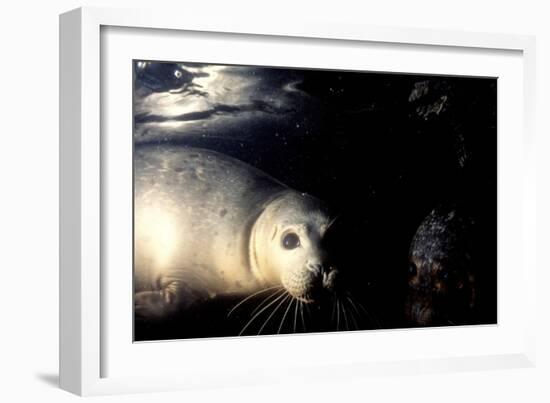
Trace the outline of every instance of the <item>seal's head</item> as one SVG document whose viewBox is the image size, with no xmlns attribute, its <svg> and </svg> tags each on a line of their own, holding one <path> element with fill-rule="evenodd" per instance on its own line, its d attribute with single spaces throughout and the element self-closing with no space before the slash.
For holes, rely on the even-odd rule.
<svg viewBox="0 0 550 403">
<path fill-rule="evenodd" d="M 280 195 L 268 204 L 254 224 L 251 234 L 250 245 L 250 260 L 254 275 L 261 281 L 267 284 L 282 284 L 290 295 L 303 302 L 313 302 L 323 290 L 333 290 L 337 274 L 337 270 L 329 264 L 327 254 L 323 246 L 323 238 L 331 223 L 331 218 L 325 205 L 319 200 L 306 194 L 289 191 Z"/>
<path fill-rule="evenodd" d="M 439 325 L 460 324 L 465 321 L 475 302 L 475 279 L 472 267 L 468 233 L 471 229 L 471 221 L 452 210 L 437 208 L 430 213 L 419 227 L 412 241 L 409 253 L 408 282 L 409 289 L 406 302 L 406 317 L 412 325 L 426 326 Z"/>
</svg>

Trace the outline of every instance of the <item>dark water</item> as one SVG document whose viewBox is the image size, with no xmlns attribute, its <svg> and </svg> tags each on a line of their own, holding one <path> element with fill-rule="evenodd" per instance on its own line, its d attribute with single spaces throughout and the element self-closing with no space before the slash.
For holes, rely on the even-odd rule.
<svg viewBox="0 0 550 403">
<path fill-rule="evenodd" d="M 403 312 L 407 289 L 408 254 L 411 240 L 422 221 L 437 205 L 458 205 L 475 219 L 473 263 L 480 273 L 476 280 L 482 295 L 475 312 L 463 318 L 461 324 L 496 323 L 497 166 L 496 79 L 484 78 L 446 77 L 355 72 L 232 67 L 228 77 L 236 77 L 240 83 L 254 83 L 245 90 L 239 88 L 239 101 L 232 103 L 217 98 L 215 82 L 205 86 L 200 80 L 208 77 L 208 69 L 190 74 L 193 64 L 178 65 L 185 73 L 182 80 L 161 79 L 173 73 L 171 65 L 160 68 L 154 64 L 135 74 L 135 145 L 168 143 L 208 148 L 242 160 L 266 172 L 293 188 L 320 198 L 342 215 L 328 236 L 327 247 L 342 268 L 347 288 L 361 307 L 346 303 L 348 316 L 338 318 L 338 330 L 407 327 Z M 144 340 L 238 335 L 261 298 L 252 301 L 228 318 L 228 312 L 243 296 L 220 295 L 213 298 L 205 298 L 192 309 L 177 313 L 161 321 L 135 321 L 135 339 Z M 285 321 L 281 324 L 286 304 L 266 325 L 261 334 L 336 330 L 336 320 L 332 300 L 305 309 L 304 317 L 291 306 Z M 144 110 L 139 107 L 144 99 L 159 92 L 175 90 L 184 98 L 203 100 L 206 109 L 184 111 L 177 119 L 190 125 L 178 128 L 167 128 L 156 124 L 166 119 L 160 106 Z M 262 321 L 247 329 L 246 334 L 256 334 Z"/>
</svg>

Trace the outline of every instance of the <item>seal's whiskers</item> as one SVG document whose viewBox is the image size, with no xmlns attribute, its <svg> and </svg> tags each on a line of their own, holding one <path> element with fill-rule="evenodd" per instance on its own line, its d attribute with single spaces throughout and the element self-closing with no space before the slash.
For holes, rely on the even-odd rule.
<svg viewBox="0 0 550 403">
<path fill-rule="evenodd" d="M 271 294 L 270 295 L 265 297 L 252 311 L 250 315 L 252 316 L 253 315 L 261 309 L 265 304 L 269 302 L 273 299 L 280 296 L 282 294 L 286 293 L 285 289 L 281 287 L 281 289 L 275 291 Z"/>
<path fill-rule="evenodd" d="M 229 312 L 227 316 L 228 317 L 240 306 L 255 296 L 276 288 L 279 289 L 284 288 L 281 286 L 272 286 L 274 287 L 269 287 L 256 292 L 246 297 L 234 306 Z"/>
<path fill-rule="evenodd" d="M 296 325 L 298 314 L 298 308 L 299 302 L 296 298 L 295 301 L 296 301 L 294 315 L 294 320 L 293 333 L 296 333 Z"/>
<path fill-rule="evenodd" d="M 336 312 L 337 320 L 336 324 L 336 328 L 337 332 L 339 330 L 340 312 L 340 301 L 338 297 L 336 299 L 336 304 L 337 308 Z"/>
<path fill-rule="evenodd" d="M 287 309 L 286 309 L 284 314 L 281 320 L 280 325 L 278 329 L 277 334 L 280 334 L 280 332 L 282 328 L 286 317 L 291 307 L 293 302 L 294 302 L 294 298 L 290 298 L 290 300 L 288 303 Z"/>
<path fill-rule="evenodd" d="M 355 329 L 355 330 L 359 330 L 359 327 L 356 319 L 355 316 L 353 309 L 349 309 L 348 313 Z M 349 302 L 349 299 L 346 300 Z M 350 305 L 351 307 L 351 302 Z"/>
<path fill-rule="evenodd" d="M 265 321 L 261 327 L 258 332 L 258 335 L 260 335 L 262 331 L 269 321 L 278 310 L 283 304 L 283 303 L 287 301 L 288 298 L 292 298 L 291 297 L 288 293 L 277 305 L 273 310 L 272 312 Z"/>
<path fill-rule="evenodd" d="M 380 327 L 380 324 L 374 315 L 369 312 L 360 302 L 356 300 L 350 292 L 347 292 L 347 297 L 346 297 L 350 302 L 353 307 L 360 316 L 361 314 L 361 310 L 360 312 L 357 306 L 359 306 L 364 313 L 372 324 L 377 327 Z"/>
<path fill-rule="evenodd" d="M 336 303 L 337 299 L 336 297 L 331 301 L 333 301 L 332 306 L 332 311 L 330 320 L 334 322 L 336 310 Z"/>
<path fill-rule="evenodd" d="M 304 326 L 304 333 L 306 330 L 306 321 L 304 315 L 304 302 L 302 301 L 300 301 L 300 310 L 302 314 L 302 323 Z"/>
<path fill-rule="evenodd" d="M 239 336 L 243 334 L 245 330 L 249 327 L 252 322 L 267 309 L 286 295 L 286 290 L 285 292 L 281 294 L 276 298 L 273 300 L 258 312 L 250 319 L 240 332 Z"/>
<path fill-rule="evenodd" d="M 348 331 L 350 330 L 349 327 L 347 316 L 345 304 L 342 302 L 341 306 L 342 312 L 344 318 L 344 322 L 346 327 L 347 332 Z"/>
<path fill-rule="evenodd" d="M 305 307 L 306 317 L 310 319 L 310 320 L 312 319 L 312 315 L 310 310 L 309 305 L 310 304 L 306 303 L 304 305 Z"/>
</svg>

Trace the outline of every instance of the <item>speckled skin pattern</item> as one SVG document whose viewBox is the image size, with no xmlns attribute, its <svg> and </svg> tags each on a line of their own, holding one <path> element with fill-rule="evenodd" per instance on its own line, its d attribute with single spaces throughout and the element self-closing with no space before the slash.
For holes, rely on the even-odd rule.
<svg viewBox="0 0 550 403">
<path fill-rule="evenodd" d="M 412 325 L 422 326 L 463 324 L 468 322 L 469 315 L 475 306 L 476 280 L 471 259 L 471 235 L 475 222 L 454 207 L 438 207 L 429 214 L 420 225 L 412 240 L 409 252 L 409 267 L 408 290 L 405 307 L 405 315 L 408 322 Z"/>
<path fill-rule="evenodd" d="M 192 304 L 199 298 L 213 297 L 220 293 L 239 293 L 245 295 L 270 286 L 284 286 L 289 294 L 305 301 L 310 287 L 326 274 L 321 272 L 325 255 L 319 244 L 330 220 L 322 201 L 293 190 L 261 171 L 240 161 L 214 151 L 180 146 L 146 146 L 136 150 L 134 160 L 134 285 L 136 314 L 144 316 L 160 316 L 176 308 L 181 309 Z M 282 247 L 280 238 L 290 231 L 300 235 L 300 247 L 290 251 Z"/>
</svg>

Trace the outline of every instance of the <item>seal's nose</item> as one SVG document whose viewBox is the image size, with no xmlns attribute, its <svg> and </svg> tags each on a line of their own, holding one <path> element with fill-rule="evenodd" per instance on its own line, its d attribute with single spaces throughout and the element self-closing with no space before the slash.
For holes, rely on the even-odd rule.
<svg viewBox="0 0 550 403">
<path fill-rule="evenodd" d="M 316 294 L 322 290 L 323 288 L 324 267 L 321 263 L 317 262 L 309 262 L 305 265 L 309 275 L 309 291 L 315 300 L 316 298 Z"/>
<path fill-rule="evenodd" d="M 338 270 L 334 267 L 332 266 L 328 268 L 330 269 L 324 271 L 323 274 L 323 279 L 322 281 L 323 287 L 329 290 L 334 290 L 335 286 L 336 279 L 338 275 Z"/>
<path fill-rule="evenodd" d="M 334 267 L 330 265 L 324 265 L 320 263 L 308 263 L 306 266 L 307 270 L 311 273 L 310 283 L 312 290 L 322 291 L 322 289 L 331 290 L 335 287 L 335 279 L 337 276 L 338 271 Z"/>
<path fill-rule="evenodd" d="M 308 263 L 306 266 L 307 269 L 316 276 L 320 276 L 323 272 L 323 268 L 322 264 L 318 263 Z"/>
</svg>

